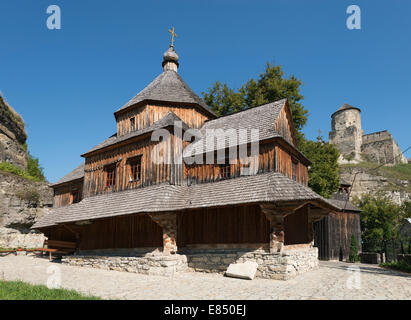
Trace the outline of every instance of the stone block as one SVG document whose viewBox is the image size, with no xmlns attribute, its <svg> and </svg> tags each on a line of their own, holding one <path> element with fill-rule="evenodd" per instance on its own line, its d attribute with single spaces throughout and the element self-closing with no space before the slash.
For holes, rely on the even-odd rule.
<svg viewBox="0 0 411 320">
<path fill-rule="evenodd" d="M 251 280 L 254 279 L 258 266 L 257 262 L 247 261 L 243 263 L 230 264 L 225 274 L 226 276 L 231 277 L 245 279 Z"/>
<path fill-rule="evenodd" d="M 361 263 L 372 264 L 379 264 L 383 261 L 381 261 L 381 256 L 379 253 L 367 252 L 362 252 L 364 253 L 360 253 L 360 259 Z"/>
</svg>

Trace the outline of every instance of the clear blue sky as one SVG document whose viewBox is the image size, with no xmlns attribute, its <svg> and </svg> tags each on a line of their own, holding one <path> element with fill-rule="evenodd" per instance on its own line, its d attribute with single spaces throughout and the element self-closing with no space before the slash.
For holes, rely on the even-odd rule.
<svg viewBox="0 0 411 320">
<path fill-rule="evenodd" d="M 199 94 L 218 80 L 237 88 L 247 80 L 261 73 L 267 61 L 282 65 L 287 74 L 293 74 L 303 81 L 304 106 L 310 111 L 309 121 L 304 131 L 308 137 L 314 139 L 320 130 L 327 139 L 330 128 L 330 116 L 344 101 L 362 109 L 363 130 L 367 133 L 387 129 L 393 134 L 403 150 L 411 144 L 410 129 L 411 103 L 411 1 L 399 0 L 382 1 L 334 0 L 315 1 L 298 0 L 256 1 L 231 0 L 199 1 L 112 1 L 2 0 L 0 4 L 0 89 L 8 102 L 23 116 L 29 137 L 28 143 L 31 153 L 38 157 L 50 182 L 56 181 L 83 161 L 80 155 L 116 131 L 113 113 L 142 89 L 161 72 L 162 55 L 169 45 L 168 29 L 174 24 L 178 37 L 174 46 L 180 57 L 180 73 L 193 90 Z M 362 12 L 362 30 L 348 30 L 346 26 L 346 7 L 351 4 L 360 5 Z M 54 3 L 62 9 L 62 30 L 48 30 L 46 26 L 46 8 Z"/>
</svg>

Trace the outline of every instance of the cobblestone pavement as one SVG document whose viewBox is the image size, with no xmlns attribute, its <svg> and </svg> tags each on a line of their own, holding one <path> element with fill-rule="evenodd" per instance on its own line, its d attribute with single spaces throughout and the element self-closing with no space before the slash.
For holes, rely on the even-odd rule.
<svg viewBox="0 0 411 320">
<path fill-rule="evenodd" d="M 148 276 L 131 273 L 70 266 L 50 262 L 46 259 L 34 257 L 9 255 L 5 257 L 0 257 L 0 279 L 11 280 L 22 280 L 26 282 L 37 284 L 46 284 L 49 276 L 47 272 L 48 267 L 55 266 L 60 267 L 62 287 L 79 291 L 83 293 L 113 299 L 411 299 L 411 275 L 383 269 L 374 265 L 358 264 L 351 264 L 340 262 L 320 262 L 320 268 L 297 277 L 288 281 L 262 279 L 246 280 L 228 278 L 217 274 L 195 273 L 188 272 L 176 275 L 171 278 L 156 276 Z"/>
</svg>

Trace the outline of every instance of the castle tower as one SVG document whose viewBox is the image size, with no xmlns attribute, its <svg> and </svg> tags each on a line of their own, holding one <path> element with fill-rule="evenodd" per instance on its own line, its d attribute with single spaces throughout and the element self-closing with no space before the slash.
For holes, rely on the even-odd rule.
<svg viewBox="0 0 411 320">
<path fill-rule="evenodd" d="M 345 104 L 331 115 L 332 121 L 332 129 L 329 134 L 329 142 L 337 147 L 341 154 L 339 159 L 339 163 L 358 163 L 361 159 L 361 151 L 363 132 L 361 125 L 361 109 Z"/>
</svg>

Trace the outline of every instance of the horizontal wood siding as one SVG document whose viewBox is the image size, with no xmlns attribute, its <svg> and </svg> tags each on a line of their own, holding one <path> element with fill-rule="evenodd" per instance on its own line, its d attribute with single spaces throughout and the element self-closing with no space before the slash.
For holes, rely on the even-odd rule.
<svg viewBox="0 0 411 320">
<path fill-rule="evenodd" d="M 269 222 L 261 211 L 260 206 L 240 206 L 242 207 L 220 208 L 208 208 L 196 210 L 192 210 L 178 214 L 177 218 L 178 226 L 177 246 L 181 248 L 191 244 L 229 244 L 254 243 L 258 244 L 263 243 L 269 243 Z"/>
</svg>

